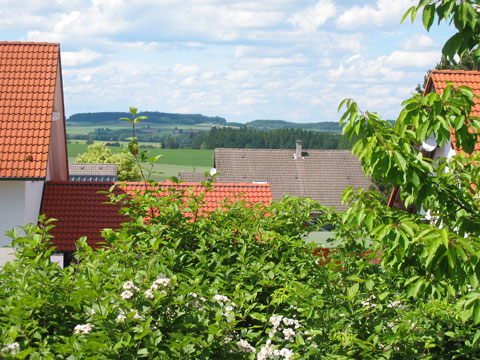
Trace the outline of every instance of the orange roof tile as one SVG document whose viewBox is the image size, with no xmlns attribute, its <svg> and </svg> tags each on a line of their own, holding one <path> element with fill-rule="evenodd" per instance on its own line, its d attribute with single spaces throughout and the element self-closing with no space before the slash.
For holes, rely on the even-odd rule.
<svg viewBox="0 0 480 360">
<path fill-rule="evenodd" d="M 53 243 L 58 251 L 76 251 L 75 242 L 82 236 L 87 236 L 88 245 L 95 247 L 97 243 L 102 241 L 101 232 L 104 228 L 119 228 L 126 218 L 118 214 L 120 206 L 102 203 L 109 200 L 105 194 L 98 194 L 98 191 L 107 191 L 115 183 L 111 182 L 46 182 L 40 213 L 45 214 L 49 218 L 54 218 L 58 220 L 50 233 L 54 236 Z M 233 202 L 235 197 L 239 198 L 251 203 L 260 203 L 269 204 L 272 200 L 270 185 L 266 184 L 244 184 L 216 183 L 213 190 L 206 193 L 204 203 L 202 207 L 203 212 L 217 209 L 220 203 L 228 198 L 228 203 Z M 162 190 L 159 194 L 164 194 L 171 187 L 178 189 L 184 189 L 193 188 L 193 192 L 197 195 L 206 189 L 199 183 L 187 183 L 175 184 L 167 182 L 159 184 L 156 189 Z M 145 183 L 125 183 L 124 187 L 116 186 L 115 191 L 116 195 L 124 192 L 131 193 L 135 191 L 141 191 L 145 189 Z"/>
<path fill-rule="evenodd" d="M 456 87 L 463 86 L 467 86 L 471 88 L 476 95 L 480 95 L 480 71 L 454 70 L 432 70 L 429 76 L 425 90 L 426 94 L 430 89 L 430 85 L 433 85 L 433 91 L 441 94 L 448 85 L 447 83 L 450 82 Z M 470 115 L 480 117 L 480 100 L 475 98 L 475 104 L 471 111 Z M 451 129 L 451 137 L 452 143 L 458 154 L 461 150 L 457 146 L 454 129 Z M 475 147 L 475 152 L 480 150 L 480 140 Z"/>
<path fill-rule="evenodd" d="M 49 148 L 51 119 L 52 115 L 57 71 L 59 64 L 60 48 L 59 44 L 47 43 L 0 42 L 0 178 L 45 178 L 47 170 L 47 159 Z"/>
</svg>

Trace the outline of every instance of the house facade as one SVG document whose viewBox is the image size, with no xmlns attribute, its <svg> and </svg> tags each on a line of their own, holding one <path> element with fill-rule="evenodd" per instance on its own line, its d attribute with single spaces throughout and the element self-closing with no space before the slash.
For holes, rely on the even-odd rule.
<svg viewBox="0 0 480 360">
<path fill-rule="evenodd" d="M 65 121 L 60 52 L 60 44 L 44 43 L 0 42 L 0 215 L 0 259 L 10 250 L 1 248 L 11 242 L 5 233 L 14 227 L 23 226 L 29 223 L 36 223 L 39 212 L 45 182 L 49 180 L 64 181 L 68 180 L 68 161 L 66 143 Z"/>
<path fill-rule="evenodd" d="M 467 86 L 471 88 L 476 95 L 480 95 L 480 71 L 458 70 L 432 70 L 429 75 L 425 88 L 424 95 L 433 92 L 442 94 L 446 87 L 451 83 L 456 87 L 463 86 Z M 449 141 L 441 146 L 438 145 L 433 134 L 427 139 L 422 142 L 420 149 L 425 157 L 433 159 L 434 161 L 443 158 L 449 159 L 453 156 L 462 152 L 456 141 L 454 129 L 451 129 Z M 392 192 L 388 204 L 392 207 L 406 210 L 410 212 L 417 212 L 413 207 L 406 209 L 401 198 L 398 185 Z M 475 104 L 472 108 L 471 115 L 473 116 L 480 117 L 480 101 L 476 98 Z M 480 141 L 475 145 L 475 151 L 480 150 Z M 419 212 L 425 214 L 422 208 Z"/>
</svg>

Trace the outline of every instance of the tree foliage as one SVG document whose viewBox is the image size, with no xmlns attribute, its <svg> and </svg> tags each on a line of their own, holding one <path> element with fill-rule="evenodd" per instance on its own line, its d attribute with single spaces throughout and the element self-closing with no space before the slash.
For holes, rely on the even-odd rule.
<svg viewBox="0 0 480 360">
<path fill-rule="evenodd" d="M 118 165 L 118 177 L 120 181 L 135 181 L 140 179 L 140 173 L 136 165 L 135 167 L 134 158 L 131 154 L 123 152 L 113 153 L 111 149 L 98 143 L 88 145 L 88 152 L 78 155 L 76 162 L 83 163 L 113 163 Z"/>
<path fill-rule="evenodd" d="M 214 149 L 218 147 L 286 149 L 295 147 L 295 141 L 299 139 L 303 141 L 305 148 L 312 149 L 345 149 L 351 146 L 346 137 L 341 135 L 337 124 L 337 133 L 318 131 L 305 130 L 297 128 L 284 128 L 272 130 L 260 130 L 244 126 L 240 128 L 215 127 L 208 131 L 185 131 L 178 129 L 176 134 L 163 134 L 147 129 L 143 126 L 138 128 L 135 135 L 138 141 L 145 142 L 157 142 L 163 147 L 170 149 L 182 148 L 205 149 Z M 91 139 L 103 141 L 124 141 L 131 137 L 131 129 L 120 129 L 98 128 L 87 134 L 78 134 L 69 136 L 69 139 Z"/>
</svg>

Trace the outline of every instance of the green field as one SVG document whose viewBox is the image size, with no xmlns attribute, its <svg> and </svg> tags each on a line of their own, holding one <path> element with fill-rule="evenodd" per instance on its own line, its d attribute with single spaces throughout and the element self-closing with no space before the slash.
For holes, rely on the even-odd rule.
<svg viewBox="0 0 480 360">
<path fill-rule="evenodd" d="M 190 172 L 203 173 L 211 169 L 213 166 L 214 151 L 212 150 L 175 149 L 147 149 L 150 153 L 151 157 L 160 154 L 164 155 L 159 160 L 154 167 L 154 171 L 161 172 L 163 174 L 153 174 L 152 179 L 159 181 L 163 181 L 173 176 L 177 176 L 179 172 Z M 68 146 L 69 163 L 74 163 L 78 154 L 86 152 L 88 145 L 84 143 L 75 144 L 71 142 Z M 122 147 L 108 147 L 114 152 L 121 151 Z"/>
<path fill-rule="evenodd" d="M 100 124 L 93 122 L 66 122 L 66 130 L 68 134 L 72 136 L 77 135 L 87 135 L 88 133 L 93 132 L 98 128 L 107 128 L 112 130 L 127 129 L 131 129 L 131 125 L 126 121 L 107 121 Z M 172 134 L 175 128 L 185 130 L 202 130 L 207 131 L 211 129 L 212 125 L 210 124 L 196 124 L 192 125 L 174 124 L 160 124 L 148 122 L 141 122 L 137 127 L 137 129 L 142 129 L 148 127 L 153 130 L 158 134 Z"/>
</svg>

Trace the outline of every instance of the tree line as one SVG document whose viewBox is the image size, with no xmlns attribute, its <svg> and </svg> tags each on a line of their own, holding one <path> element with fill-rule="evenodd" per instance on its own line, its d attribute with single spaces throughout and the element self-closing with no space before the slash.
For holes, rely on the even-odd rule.
<svg viewBox="0 0 480 360">
<path fill-rule="evenodd" d="M 256 130 L 244 126 L 240 128 L 214 127 L 210 131 L 188 132 L 181 132 L 173 134 L 144 133 L 140 131 L 136 133 L 137 140 L 141 142 L 157 142 L 161 147 L 171 149 L 213 149 L 222 147 L 229 148 L 279 149 L 295 148 L 295 140 L 302 139 L 304 148 L 311 149 L 349 149 L 351 144 L 346 137 L 338 133 L 320 132 L 300 129 L 286 128 L 271 130 Z M 67 139 L 76 139 L 106 141 L 124 141 L 132 135 L 128 129 L 119 129 L 99 128 L 88 134 L 67 135 Z"/>
</svg>

